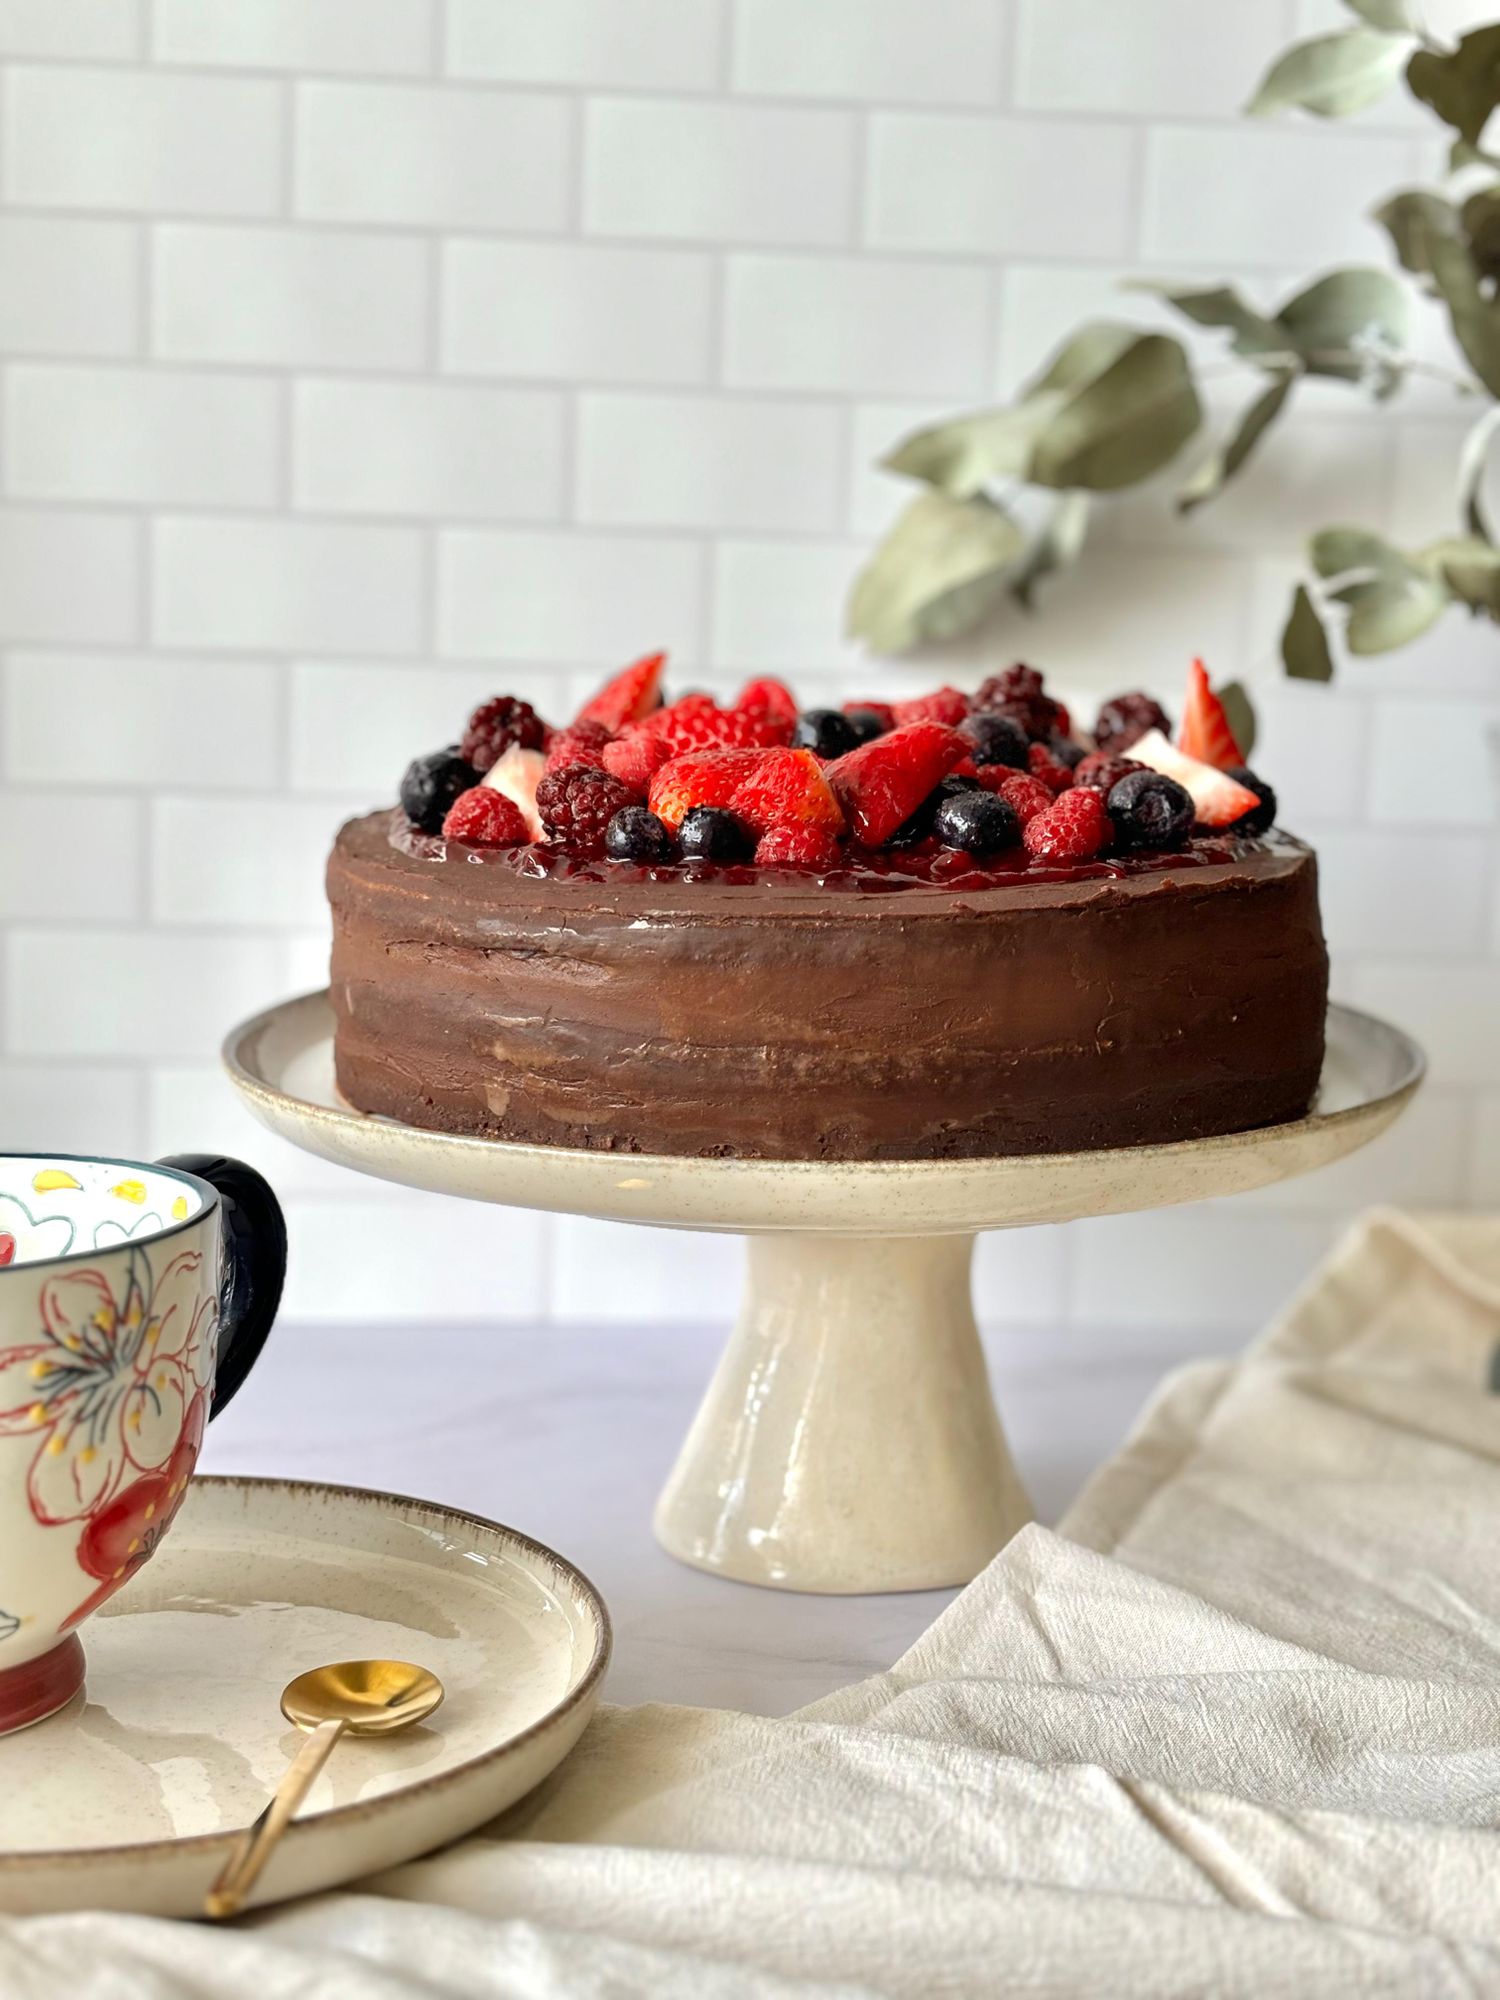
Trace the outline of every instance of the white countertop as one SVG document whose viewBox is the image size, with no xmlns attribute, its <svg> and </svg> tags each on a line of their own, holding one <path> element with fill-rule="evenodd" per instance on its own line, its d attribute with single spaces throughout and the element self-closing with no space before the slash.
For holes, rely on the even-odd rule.
<svg viewBox="0 0 1500 2000">
<path fill-rule="evenodd" d="M 722 1344 L 723 1332 L 683 1326 L 584 1328 L 307 1328 L 282 1324 L 238 1399 L 209 1433 L 202 1469 L 341 1482 L 432 1498 L 501 1520 L 553 1546 L 587 1572 L 609 1603 L 617 1637 L 607 1696 L 618 1703 L 665 1700 L 780 1714 L 890 1664 L 934 1618 L 952 1593 L 935 1592 L 878 1598 L 819 1598 L 724 1582 L 676 1563 L 651 1539 L 650 1512 Z M 1009 1333 L 990 1344 L 991 1369 L 1015 1456 L 1043 1521 L 1054 1519 L 1127 1430 L 1166 1365 L 1136 1360 L 1077 1368 L 1008 1370 L 1005 1349 L 1045 1353 L 1044 1336 Z"/>
</svg>

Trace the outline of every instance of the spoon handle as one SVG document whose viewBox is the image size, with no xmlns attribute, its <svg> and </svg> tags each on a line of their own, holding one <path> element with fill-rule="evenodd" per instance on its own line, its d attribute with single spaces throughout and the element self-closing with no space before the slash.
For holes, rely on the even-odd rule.
<svg viewBox="0 0 1500 2000">
<path fill-rule="evenodd" d="M 346 1727 L 344 1720 L 328 1720 L 311 1731 L 287 1769 L 277 1789 L 257 1819 L 244 1830 L 204 1901 L 207 1916 L 219 1920 L 239 1913 L 274 1848 Z"/>
</svg>

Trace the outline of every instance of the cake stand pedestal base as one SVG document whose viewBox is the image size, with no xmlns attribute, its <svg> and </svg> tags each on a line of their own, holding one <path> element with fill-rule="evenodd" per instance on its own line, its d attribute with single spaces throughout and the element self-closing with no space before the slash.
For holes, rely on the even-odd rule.
<svg viewBox="0 0 1500 2000">
<path fill-rule="evenodd" d="M 739 1318 L 654 1514 L 656 1536 L 669 1552 L 692 1565 L 745 1582 L 826 1593 L 907 1591 L 968 1582 L 1032 1515 L 993 1402 L 969 1294 L 973 1236 L 892 1239 L 769 1233 L 749 1238 L 749 1274 Z"/>
</svg>

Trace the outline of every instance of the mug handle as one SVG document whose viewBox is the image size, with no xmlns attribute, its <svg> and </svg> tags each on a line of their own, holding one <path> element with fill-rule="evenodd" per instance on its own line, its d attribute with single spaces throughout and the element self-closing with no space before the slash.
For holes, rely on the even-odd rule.
<svg viewBox="0 0 1500 2000">
<path fill-rule="evenodd" d="M 282 1209 L 269 1183 L 251 1166 L 226 1156 L 190 1153 L 166 1156 L 157 1163 L 206 1180 L 220 1195 L 225 1268 L 220 1303 L 220 1341 L 209 1418 L 217 1417 L 243 1384 L 260 1353 L 274 1321 L 282 1292 L 287 1260 L 287 1233 Z"/>
</svg>

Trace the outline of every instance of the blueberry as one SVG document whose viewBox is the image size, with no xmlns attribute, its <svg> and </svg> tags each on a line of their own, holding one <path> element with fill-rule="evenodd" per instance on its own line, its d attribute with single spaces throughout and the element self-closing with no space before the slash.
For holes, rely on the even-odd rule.
<svg viewBox="0 0 1500 2000">
<path fill-rule="evenodd" d="M 1259 805 L 1234 822 L 1229 830 L 1243 835 L 1258 835 L 1268 831 L 1275 821 L 1278 807 L 1276 795 L 1272 787 L 1247 767 L 1236 767 L 1229 770 L 1228 775 L 1257 794 L 1260 801 Z"/>
<path fill-rule="evenodd" d="M 691 808 L 684 816 L 679 831 L 680 850 L 685 858 L 730 863 L 748 860 L 753 853 L 755 842 L 753 832 L 738 816 L 724 809 L 700 806 Z"/>
<path fill-rule="evenodd" d="M 909 818 L 897 827 L 884 844 L 889 847 L 910 847 L 932 834 L 936 812 L 944 801 L 970 791 L 983 789 L 977 779 L 966 775 L 951 774 L 941 781 Z"/>
<path fill-rule="evenodd" d="M 460 755 L 456 745 L 413 760 L 402 778 L 399 791 L 400 804 L 413 825 L 422 831 L 434 834 L 440 833 L 447 811 L 460 794 L 481 783 L 480 773 Z"/>
<path fill-rule="evenodd" d="M 1061 763 L 1069 769 L 1075 769 L 1088 753 L 1086 747 L 1067 736 L 1055 734 L 1049 740 L 1048 747 L 1052 755 Z"/>
<path fill-rule="evenodd" d="M 981 788 L 960 792 L 944 798 L 938 806 L 933 820 L 933 833 L 944 845 L 978 855 L 988 854 L 1018 844 L 1021 838 L 1021 825 L 1018 815 L 1003 799 Z"/>
<path fill-rule="evenodd" d="M 1115 828 L 1117 845 L 1128 848 L 1170 848 L 1183 844 L 1191 833 L 1196 815 L 1192 798 L 1178 782 L 1149 769 L 1128 773 L 1110 789 L 1105 808 Z"/>
<path fill-rule="evenodd" d="M 973 745 L 971 755 L 976 766 L 1002 765 L 1024 771 L 1028 768 L 1028 738 L 1022 726 L 1013 717 L 993 713 L 977 712 L 966 717 L 958 729 Z"/>
<path fill-rule="evenodd" d="M 857 706 L 844 711 L 844 719 L 853 730 L 856 747 L 873 740 L 886 732 L 886 724 L 881 712 L 870 708 Z"/>
<path fill-rule="evenodd" d="M 660 818 L 644 806 L 632 805 L 617 811 L 609 822 L 605 836 L 605 852 L 609 859 L 648 864 L 668 863 L 677 859 L 676 843 L 670 830 Z"/>
<path fill-rule="evenodd" d="M 800 713 L 792 737 L 793 747 L 809 749 L 824 759 L 835 759 L 854 749 L 861 740 L 848 717 L 837 709 L 815 708 Z"/>
</svg>

